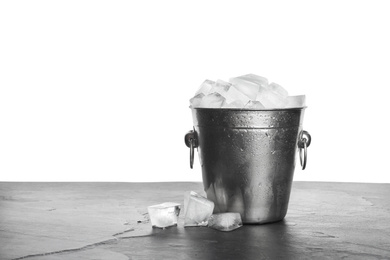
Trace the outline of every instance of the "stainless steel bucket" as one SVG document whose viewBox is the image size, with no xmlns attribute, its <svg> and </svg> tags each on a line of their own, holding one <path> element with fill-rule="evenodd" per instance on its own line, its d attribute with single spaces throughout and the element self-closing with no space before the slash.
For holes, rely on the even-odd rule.
<svg viewBox="0 0 390 260">
<path fill-rule="evenodd" d="M 199 157 L 202 170 L 203 183 L 207 198 L 215 203 L 214 213 L 225 212 L 239 212 L 244 223 L 265 223 L 278 221 L 283 219 L 287 212 L 295 165 L 297 148 L 300 148 L 300 157 L 303 170 L 306 164 L 307 148 L 310 144 L 311 138 L 307 132 L 302 130 L 303 117 L 305 108 L 300 108 L 261 110 L 227 109 L 197 108 L 192 109 L 194 129 L 185 135 L 186 146 L 190 147 L 190 165 L 192 169 L 194 148 L 198 149 Z"/>
</svg>

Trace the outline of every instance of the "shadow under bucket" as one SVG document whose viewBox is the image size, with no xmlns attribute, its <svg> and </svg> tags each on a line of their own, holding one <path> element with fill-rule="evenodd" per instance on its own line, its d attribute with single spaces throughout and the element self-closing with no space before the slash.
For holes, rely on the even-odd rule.
<svg viewBox="0 0 390 260">
<path fill-rule="evenodd" d="M 200 108 L 192 108 L 194 130 L 186 134 L 185 141 L 190 150 L 190 164 L 192 169 L 194 148 L 198 149 L 199 157 L 202 170 L 203 183 L 207 198 L 215 203 L 214 213 L 229 212 L 239 212 L 244 223 L 267 223 L 282 220 L 287 212 L 295 165 L 297 148 L 300 147 L 300 158 L 303 169 L 306 163 L 307 148 L 310 144 L 311 137 L 307 132 L 302 130 L 303 117 L 305 108 L 298 108 L 259 110 Z"/>
</svg>

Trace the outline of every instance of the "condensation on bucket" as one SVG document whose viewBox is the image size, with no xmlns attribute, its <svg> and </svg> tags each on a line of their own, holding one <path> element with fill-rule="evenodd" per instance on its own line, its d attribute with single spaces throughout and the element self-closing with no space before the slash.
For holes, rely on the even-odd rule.
<svg viewBox="0 0 390 260">
<path fill-rule="evenodd" d="M 199 145 L 198 150 L 202 171 L 203 182 L 207 197 L 215 203 L 215 213 L 226 212 L 239 212 L 244 223 L 264 223 L 277 221 L 284 218 L 287 211 L 294 171 L 298 136 L 301 129 L 304 108 L 263 110 L 215 109 L 192 108 L 195 132 L 197 132 Z"/>
</svg>

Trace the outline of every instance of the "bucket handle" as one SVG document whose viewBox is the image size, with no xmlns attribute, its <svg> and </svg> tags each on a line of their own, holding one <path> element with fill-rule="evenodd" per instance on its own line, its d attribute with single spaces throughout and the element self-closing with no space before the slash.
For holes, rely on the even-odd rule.
<svg viewBox="0 0 390 260">
<path fill-rule="evenodd" d="M 185 142 L 186 146 L 190 148 L 190 166 L 191 170 L 193 168 L 194 156 L 194 148 L 197 148 L 198 146 L 198 141 L 197 134 L 195 130 L 190 130 L 185 136 Z"/>
<path fill-rule="evenodd" d="M 302 167 L 302 171 L 303 170 L 306 168 L 307 160 L 307 146 L 308 148 L 311 142 L 311 138 L 310 134 L 306 131 L 302 130 L 299 135 L 298 146 L 299 147 L 300 163 Z"/>
</svg>

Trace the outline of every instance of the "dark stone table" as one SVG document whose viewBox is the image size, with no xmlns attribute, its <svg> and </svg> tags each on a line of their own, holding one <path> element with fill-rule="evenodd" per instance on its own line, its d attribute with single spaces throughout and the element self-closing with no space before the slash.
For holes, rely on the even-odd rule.
<svg viewBox="0 0 390 260">
<path fill-rule="evenodd" d="M 255 225 L 246 225 L 232 232 L 223 232 L 204 227 L 183 227 L 183 216 L 180 215 L 178 226 L 164 229 L 153 229 L 148 219 L 147 206 L 169 201 L 183 203 L 184 192 L 191 190 L 203 193 L 202 183 L 16 183 L 0 182 L 0 259 L 86 259 L 108 259 L 113 260 L 120 259 L 390 259 L 390 184 L 327 183 L 309 182 L 294 182 L 287 215 L 284 220 L 273 224 Z"/>
</svg>

